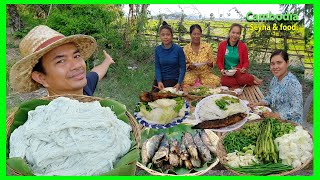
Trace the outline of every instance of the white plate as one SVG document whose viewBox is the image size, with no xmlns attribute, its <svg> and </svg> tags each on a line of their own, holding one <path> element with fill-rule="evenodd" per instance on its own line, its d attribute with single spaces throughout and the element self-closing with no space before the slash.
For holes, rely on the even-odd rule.
<svg viewBox="0 0 320 180">
<path fill-rule="evenodd" d="M 258 114 L 258 115 L 262 114 L 262 113 L 267 111 L 272 112 L 272 111 L 269 107 L 263 106 L 255 106 L 253 109 L 253 113 Z"/>
<path fill-rule="evenodd" d="M 190 109 L 189 105 L 185 100 L 185 104 L 186 108 L 185 113 L 183 117 L 177 117 L 173 119 L 172 120 L 170 123 L 164 124 L 158 124 L 145 118 L 138 115 L 138 112 L 135 111 L 134 114 L 135 119 L 143 126 L 148 128 L 163 129 L 173 127 L 181 123 L 187 118 L 189 117 L 190 113 Z M 142 102 L 138 102 L 136 106 L 140 106 L 140 103 Z"/>
<path fill-rule="evenodd" d="M 200 67 L 207 64 L 204 62 L 202 63 L 195 63 L 191 64 L 197 67 Z"/>
<path fill-rule="evenodd" d="M 256 120 L 262 118 L 257 114 L 253 113 L 249 113 L 248 118 L 249 121 Z"/>
<path fill-rule="evenodd" d="M 201 122 L 199 115 L 199 110 L 200 110 L 202 105 L 207 101 L 212 100 L 212 98 L 220 98 L 226 96 L 227 96 L 239 99 L 242 106 L 247 107 L 247 106 L 246 102 L 234 96 L 226 94 L 214 94 L 212 95 L 207 97 L 201 100 L 196 106 L 194 114 L 197 121 Z M 239 128 L 240 127 L 247 122 L 248 118 L 246 116 L 244 119 L 234 124 L 222 128 L 214 129 L 210 129 L 216 132 L 225 132 L 232 131 Z M 249 110 L 250 109 L 246 108 L 248 110 L 244 113 L 249 114 Z"/>
</svg>

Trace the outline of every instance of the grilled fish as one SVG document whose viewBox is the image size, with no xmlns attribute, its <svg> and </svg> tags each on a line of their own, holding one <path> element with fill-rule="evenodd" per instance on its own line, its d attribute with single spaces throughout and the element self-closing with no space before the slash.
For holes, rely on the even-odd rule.
<svg viewBox="0 0 320 180">
<path fill-rule="evenodd" d="M 210 120 L 204 121 L 192 127 L 194 129 L 209 129 L 220 128 L 228 126 L 236 123 L 240 121 L 246 117 L 248 115 L 244 113 L 238 113 L 233 115 L 232 115 L 222 119 L 212 120 Z"/>
<path fill-rule="evenodd" d="M 185 160 L 184 162 L 185 166 L 189 169 L 192 169 L 193 168 L 192 164 L 190 160 Z"/>
<path fill-rule="evenodd" d="M 183 140 L 187 148 L 188 153 L 192 156 L 190 157 L 196 158 L 194 159 L 198 159 L 198 154 L 196 145 L 194 143 L 192 135 L 190 133 L 186 132 L 183 137 L 184 140 Z"/>
<path fill-rule="evenodd" d="M 185 141 L 186 140 L 182 137 L 180 149 L 180 154 L 179 152 L 181 160 L 185 160 L 189 159 L 189 154 L 186 147 Z"/>
<path fill-rule="evenodd" d="M 157 150 L 158 150 L 160 143 L 164 136 L 164 133 L 157 135 L 155 135 L 145 141 L 142 146 L 141 153 L 142 158 L 142 162 L 145 166 L 151 160 Z"/>
<path fill-rule="evenodd" d="M 193 166 L 198 168 L 201 167 L 201 161 L 198 157 L 198 159 L 191 157 L 191 159 L 190 160 Z"/>
<path fill-rule="evenodd" d="M 158 150 L 155 154 L 153 158 L 152 159 L 153 164 L 157 166 L 157 167 L 161 167 L 163 165 L 163 161 L 168 161 L 169 159 L 169 144 L 166 138 L 163 138 L 161 142 L 160 146 Z"/>
<path fill-rule="evenodd" d="M 178 156 L 179 150 L 179 144 L 177 140 L 171 139 L 170 149 L 169 158 L 169 163 L 174 167 L 178 167 L 180 163 L 180 157 Z"/>
<path fill-rule="evenodd" d="M 212 158 L 209 150 L 205 145 L 202 140 L 200 136 L 200 134 L 198 131 L 194 136 L 194 141 L 197 147 L 199 153 L 199 157 L 204 161 L 202 162 L 209 162 Z"/>
<path fill-rule="evenodd" d="M 187 148 L 187 150 L 191 157 L 190 160 L 193 166 L 196 167 L 201 167 L 201 160 L 199 158 L 197 148 L 195 144 L 194 145 L 194 141 L 192 135 L 190 133 L 186 132 L 183 137 L 183 140 Z"/>
<path fill-rule="evenodd" d="M 215 140 L 212 139 L 214 138 L 211 138 L 209 134 L 208 134 L 203 130 L 204 131 L 200 131 L 202 132 L 200 133 L 202 141 L 210 151 L 212 153 L 216 153 L 216 144 L 213 142 L 218 142 Z"/>
</svg>

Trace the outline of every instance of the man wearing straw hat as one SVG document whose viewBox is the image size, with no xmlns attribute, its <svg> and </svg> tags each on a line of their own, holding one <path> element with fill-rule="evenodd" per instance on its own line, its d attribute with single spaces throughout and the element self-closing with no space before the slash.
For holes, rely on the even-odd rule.
<svg viewBox="0 0 320 180">
<path fill-rule="evenodd" d="M 79 35 L 72 35 L 67 37 L 56 31 L 44 25 L 39 25 L 32 29 L 22 40 L 19 46 L 23 58 L 12 66 L 10 73 L 10 83 L 14 90 L 21 92 L 31 92 L 38 89 L 42 86 L 46 88 L 49 95 L 75 94 L 92 96 L 95 90 L 98 81 L 102 79 L 106 73 L 110 65 L 114 63 L 111 57 L 104 51 L 105 60 L 100 65 L 96 66 L 87 74 L 85 61 L 92 55 L 96 48 L 97 44 L 94 38 L 90 36 L 78 34 Z"/>
</svg>

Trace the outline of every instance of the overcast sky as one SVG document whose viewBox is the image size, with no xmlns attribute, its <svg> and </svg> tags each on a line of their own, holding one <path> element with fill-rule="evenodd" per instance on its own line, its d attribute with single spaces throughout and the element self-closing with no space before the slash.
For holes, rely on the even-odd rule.
<svg viewBox="0 0 320 180">
<path fill-rule="evenodd" d="M 156 15 L 162 13 L 168 14 L 180 12 L 184 11 L 183 12 L 188 15 L 194 15 L 198 16 L 200 15 L 203 17 L 209 18 L 211 13 L 213 13 L 215 18 L 223 17 L 226 18 L 235 18 L 239 19 L 239 15 L 236 13 L 235 8 L 244 16 L 250 11 L 254 14 L 265 14 L 270 12 L 274 14 L 278 14 L 281 13 L 279 4 L 151 4 L 148 8 L 152 15 Z M 125 5 L 124 12 L 127 13 L 128 11 L 128 5 Z"/>
<path fill-rule="evenodd" d="M 206 18 L 210 17 L 210 13 L 213 13 L 216 18 L 220 17 L 221 14 L 224 18 L 239 18 L 239 16 L 235 11 L 233 8 L 235 8 L 244 16 L 245 16 L 247 12 L 251 11 L 255 14 L 263 14 L 271 12 L 271 13 L 275 14 L 279 14 L 280 12 L 280 8 L 279 4 L 200 4 L 196 5 L 192 4 L 184 4 L 180 5 L 176 4 L 151 4 L 148 9 L 150 11 L 152 15 L 156 15 L 160 13 L 164 13 L 168 14 L 176 12 L 182 12 L 182 9 L 186 15 L 202 15 L 202 17 L 206 17 Z"/>
</svg>

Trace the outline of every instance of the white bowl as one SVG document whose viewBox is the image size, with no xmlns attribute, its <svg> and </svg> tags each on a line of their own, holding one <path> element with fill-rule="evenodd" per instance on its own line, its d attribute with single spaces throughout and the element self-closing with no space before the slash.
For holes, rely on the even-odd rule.
<svg viewBox="0 0 320 180">
<path fill-rule="evenodd" d="M 241 88 L 237 88 L 233 90 L 235 91 L 234 92 L 239 95 L 242 93 L 242 89 Z"/>
<path fill-rule="evenodd" d="M 202 63 L 195 63 L 191 64 L 197 67 L 200 67 L 207 64 L 204 62 Z"/>
<path fill-rule="evenodd" d="M 238 70 L 225 70 L 226 75 L 229 76 L 233 76 L 236 72 Z"/>
<path fill-rule="evenodd" d="M 230 89 L 226 86 L 220 86 L 221 91 L 228 91 Z"/>
</svg>

